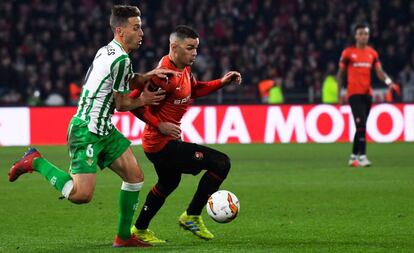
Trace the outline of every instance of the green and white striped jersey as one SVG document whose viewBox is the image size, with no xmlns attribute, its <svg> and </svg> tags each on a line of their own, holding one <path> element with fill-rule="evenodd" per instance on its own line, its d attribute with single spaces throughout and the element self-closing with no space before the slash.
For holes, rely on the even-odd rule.
<svg viewBox="0 0 414 253">
<path fill-rule="evenodd" d="M 88 122 L 88 128 L 90 132 L 100 135 L 107 135 L 114 126 L 111 121 L 115 108 L 115 102 L 113 96 L 113 91 L 121 93 L 126 93 L 130 91 L 129 85 L 129 81 L 134 75 L 132 68 L 131 61 L 128 55 L 119 43 L 113 40 L 108 45 L 99 49 L 86 75 L 79 102 L 77 112 L 75 116 Z"/>
</svg>

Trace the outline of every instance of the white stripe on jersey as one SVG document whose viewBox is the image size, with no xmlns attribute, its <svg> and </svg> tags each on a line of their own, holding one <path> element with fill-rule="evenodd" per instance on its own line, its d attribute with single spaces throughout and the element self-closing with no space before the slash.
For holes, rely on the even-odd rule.
<svg viewBox="0 0 414 253">
<path fill-rule="evenodd" d="M 88 130 L 99 135 L 107 135 L 112 128 L 111 118 L 114 112 L 115 104 L 112 93 L 115 91 L 121 93 L 129 92 L 129 81 L 133 76 L 131 61 L 127 53 L 122 48 L 120 44 L 113 40 L 106 46 L 99 49 L 86 75 L 84 82 L 76 116 L 88 122 Z"/>
</svg>

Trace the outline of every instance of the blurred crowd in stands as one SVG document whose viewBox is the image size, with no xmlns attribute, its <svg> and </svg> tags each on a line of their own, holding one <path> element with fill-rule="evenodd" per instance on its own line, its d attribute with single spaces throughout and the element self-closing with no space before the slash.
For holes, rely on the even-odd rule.
<svg viewBox="0 0 414 253">
<path fill-rule="evenodd" d="M 177 0 L 120 1 L 77 0 L 64 1 L 42 0 L 11 0 L 0 2 L 0 106 L 29 105 L 76 105 L 84 76 L 97 50 L 111 40 L 113 36 L 108 23 L 111 6 L 118 3 L 127 3 L 136 5 L 141 9 L 144 33 L 144 42 L 142 47 L 131 55 L 136 72 L 145 72 L 155 67 L 159 59 L 168 52 L 168 36 L 176 25 L 185 24 L 194 27 L 201 35 L 197 61 L 193 68 L 194 75 L 201 80 L 208 80 L 217 78 L 230 69 L 242 72 L 243 82 L 240 87 L 228 86 L 220 92 L 203 99 L 199 103 L 249 104 L 263 102 L 257 85 L 264 80 L 279 80 L 277 85 L 283 92 L 285 103 L 317 103 L 321 101 L 322 84 L 327 76 L 335 75 L 341 51 L 352 42 L 352 26 L 360 22 L 367 22 L 371 28 L 371 43 L 379 53 L 384 69 L 403 89 L 402 101 L 413 102 L 414 98 L 414 1 L 407 0 L 344 1 L 340 0 L 322 1 L 288 0 Z M 386 87 L 374 78 L 374 87 Z"/>
</svg>

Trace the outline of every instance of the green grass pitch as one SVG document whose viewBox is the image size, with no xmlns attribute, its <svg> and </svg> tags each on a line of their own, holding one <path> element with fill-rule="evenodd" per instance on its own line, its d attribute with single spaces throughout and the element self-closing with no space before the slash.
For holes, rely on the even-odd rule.
<svg viewBox="0 0 414 253">
<path fill-rule="evenodd" d="M 373 166 L 369 168 L 350 168 L 346 166 L 351 144 L 220 145 L 212 146 L 230 155 L 232 162 L 232 170 L 221 188 L 234 192 L 240 200 L 241 210 L 236 220 L 228 224 L 219 224 L 212 221 L 204 211 L 203 215 L 207 226 L 217 237 L 211 241 L 203 241 L 178 227 L 177 218 L 186 207 L 195 190 L 200 176 L 184 175 L 178 189 L 171 195 L 150 226 L 160 238 L 167 239 L 169 243 L 148 249 L 115 249 L 111 247 L 117 225 L 117 203 L 121 180 L 109 169 L 98 172 L 94 199 L 90 204 L 78 206 L 57 198 L 61 195 L 53 189 L 40 174 L 35 173 L 23 176 L 14 183 L 8 183 L 7 176 L 9 166 L 25 151 L 26 147 L 0 147 L 0 252 L 188 252 L 414 252 L 414 143 L 394 143 L 390 144 L 368 144 L 368 150 Z M 134 147 L 134 151 L 145 173 L 145 184 L 140 196 L 140 209 L 148 191 L 156 181 L 154 170 L 143 154 L 141 147 Z M 47 159 L 64 168 L 68 165 L 67 151 L 65 146 L 44 146 L 38 147 Z"/>
</svg>

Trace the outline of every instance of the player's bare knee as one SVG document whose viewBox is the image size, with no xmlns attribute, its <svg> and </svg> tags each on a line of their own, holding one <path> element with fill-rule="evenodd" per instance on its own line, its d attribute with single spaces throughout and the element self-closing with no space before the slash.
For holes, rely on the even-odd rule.
<svg viewBox="0 0 414 253">
<path fill-rule="evenodd" d="M 83 193 L 79 192 L 70 196 L 69 199 L 72 202 L 76 204 L 84 204 L 88 203 L 92 200 L 93 196 L 93 193 Z"/>
<path fill-rule="evenodd" d="M 144 174 L 142 170 L 138 167 L 135 168 L 130 170 L 129 171 L 127 174 L 127 178 L 123 179 L 127 182 L 130 183 L 140 183 L 144 181 Z"/>
<path fill-rule="evenodd" d="M 135 175 L 134 176 L 134 182 L 136 183 L 140 183 L 144 181 L 144 175 L 143 173 L 139 173 Z"/>
</svg>

